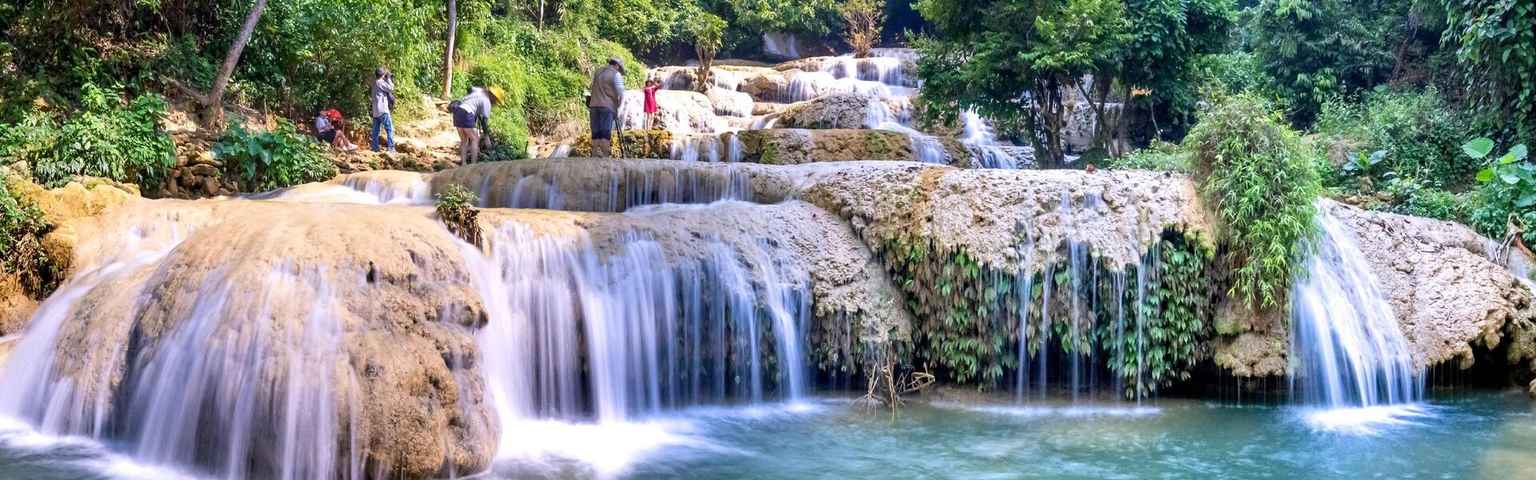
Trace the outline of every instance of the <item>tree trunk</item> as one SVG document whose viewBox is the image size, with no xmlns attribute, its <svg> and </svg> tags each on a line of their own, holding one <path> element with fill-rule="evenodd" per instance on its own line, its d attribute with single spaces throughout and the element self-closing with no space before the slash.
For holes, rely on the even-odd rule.
<svg viewBox="0 0 1536 480">
<path fill-rule="evenodd" d="M 244 22 L 242 28 L 227 54 L 218 75 L 215 80 L 210 91 L 203 100 L 205 112 L 204 117 L 205 121 L 209 126 L 218 127 L 222 126 L 223 122 L 222 96 L 234 69 L 243 50 L 250 38 L 267 4 L 267 0 L 256 0 L 250 12 Z"/>
<path fill-rule="evenodd" d="M 443 89 L 443 98 L 450 98 L 454 69 L 454 55 L 457 23 L 456 6 L 456 0 L 448 0 L 447 8 L 448 20 L 448 29 L 447 46 L 445 56 L 445 77 Z"/>
</svg>

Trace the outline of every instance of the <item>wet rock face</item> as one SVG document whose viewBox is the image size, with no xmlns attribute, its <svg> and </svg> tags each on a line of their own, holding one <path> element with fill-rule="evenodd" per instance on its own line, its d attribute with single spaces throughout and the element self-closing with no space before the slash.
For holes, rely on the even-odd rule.
<svg viewBox="0 0 1536 480">
<path fill-rule="evenodd" d="M 657 94 L 658 111 L 656 117 L 654 128 L 686 133 L 713 133 L 723 128 L 722 121 L 716 116 L 714 105 L 706 95 L 695 91 L 675 90 L 659 90 Z M 627 130 L 644 128 L 646 115 L 643 110 L 644 96 L 640 90 L 627 90 L 624 95 L 624 102 L 617 114 L 617 121 L 621 123 L 619 127 Z"/>
<path fill-rule="evenodd" d="M 473 333 L 485 320 L 463 264 L 461 248 L 424 208 L 393 208 L 238 201 L 195 202 L 143 201 L 80 227 L 92 240 L 86 262 L 109 262 L 114 242 L 133 242 L 124 227 L 143 226 L 144 241 L 176 248 L 152 248 L 125 267 L 105 270 L 97 285 L 87 275 L 60 292 L 79 298 L 59 332 L 53 372 L 84 387 L 51 394 L 65 399 L 109 398 L 108 411 L 100 412 L 142 452 L 158 461 L 201 464 L 212 469 L 235 468 L 257 478 L 295 469 L 333 478 L 349 471 L 401 478 L 429 478 L 444 472 L 473 473 L 488 467 L 499 434 L 483 390 Z M 92 412 L 83 412 L 69 430 L 89 434 Z"/>
</svg>

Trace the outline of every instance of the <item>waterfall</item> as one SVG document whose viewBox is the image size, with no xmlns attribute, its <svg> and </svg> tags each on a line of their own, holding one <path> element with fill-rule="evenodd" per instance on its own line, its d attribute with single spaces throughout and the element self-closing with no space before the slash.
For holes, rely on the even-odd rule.
<svg viewBox="0 0 1536 480">
<path fill-rule="evenodd" d="M 551 238 L 537 237 L 530 228 L 511 222 L 493 231 L 489 255 L 467 245 L 463 246 L 475 288 L 482 296 L 491 321 L 478 335 L 489 392 L 503 424 L 504 437 L 516 436 L 516 426 L 531 419 L 594 420 L 600 423 L 621 422 L 678 407 L 734 401 L 796 400 L 805 392 L 804 352 L 800 345 L 810 319 L 808 280 L 802 273 L 781 272 L 764 248 L 742 253 L 722 242 L 707 243 L 702 259 L 670 259 L 659 242 L 630 233 L 605 257 L 586 236 Z"/>
<path fill-rule="evenodd" d="M 178 284 L 165 272 L 177 266 L 164 261 L 186 236 L 182 226 L 165 219 L 132 227 L 97 265 L 88 265 L 41 305 L 29 329 L 0 373 L 0 384 L 8 386 L 0 398 L 0 415 L 27 419 L 43 433 L 108 439 L 140 461 L 197 468 L 197 472 L 230 479 L 253 478 L 302 479 L 363 478 L 361 439 L 348 426 L 360 407 L 356 374 L 346 367 L 342 325 L 328 272 L 283 265 L 253 283 L 251 272 L 234 267 L 206 272 L 194 285 Z M 143 298 L 151 292 L 188 294 L 186 312 L 145 310 Z M 303 321 L 279 322 L 296 316 Z M 115 362 L 127 357 L 120 369 Z"/>
<path fill-rule="evenodd" d="M 1422 372 L 1414 366 L 1409 347 L 1391 308 L 1378 288 L 1368 263 L 1351 236 L 1331 211 L 1331 202 L 1321 201 L 1316 222 L 1320 234 L 1315 250 L 1305 262 L 1305 274 L 1296 279 L 1291 289 L 1293 385 L 1307 403 L 1331 408 L 1380 406 L 1418 401 L 1423 397 Z"/>
</svg>

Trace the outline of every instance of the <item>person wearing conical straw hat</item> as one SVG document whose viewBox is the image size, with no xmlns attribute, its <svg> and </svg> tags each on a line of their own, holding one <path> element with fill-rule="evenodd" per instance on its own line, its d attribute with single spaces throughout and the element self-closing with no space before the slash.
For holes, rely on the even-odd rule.
<svg viewBox="0 0 1536 480">
<path fill-rule="evenodd" d="M 494 86 L 488 87 L 472 87 L 468 95 L 451 103 L 449 109 L 452 114 L 453 124 L 457 131 L 460 139 L 460 153 L 462 165 L 472 163 L 479 159 L 483 139 L 487 150 L 493 146 L 490 141 L 489 119 L 493 105 L 498 104 L 505 95 L 500 87 Z"/>
</svg>

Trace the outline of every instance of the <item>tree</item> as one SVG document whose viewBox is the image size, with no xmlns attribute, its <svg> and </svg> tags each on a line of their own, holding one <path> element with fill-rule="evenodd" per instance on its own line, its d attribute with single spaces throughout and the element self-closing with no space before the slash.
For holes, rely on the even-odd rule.
<svg viewBox="0 0 1536 480">
<path fill-rule="evenodd" d="M 1062 165 L 1065 156 L 1062 135 L 1066 122 L 1067 107 L 1064 90 L 1074 89 L 1085 75 L 1113 70 L 1120 45 L 1125 41 L 1124 4 L 1119 0 L 1069 0 L 1050 2 L 1027 0 L 921 0 L 917 10 L 934 25 L 933 33 L 920 41 L 919 76 L 924 82 L 925 113 L 932 119 L 952 121 L 970 108 L 1008 128 L 1021 129 L 1035 146 L 1040 162 L 1048 166 Z"/>
<path fill-rule="evenodd" d="M 850 0 L 841 7 L 840 13 L 845 23 L 845 38 L 854 51 L 855 56 L 859 58 L 865 58 L 869 56 L 871 50 L 880 38 L 884 18 L 885 0 Z"/>
<path fill-rule="evenodd" d="M 454 53 L 458 20 L 456 0 L 448 0 L 447 7 L 448 27 L 446 51 L 444 61 L 445 68 L 443 92 L 443 97 L 448 99 L 452 94 L 451 90 L 454 70 Z"/>
<path fill-rule="evenodd" d="M 1444 0 L 1448 27 L 1443 33 L 1443 43 L 1456 46 L 1456 58 L 1466 68 L 1463 72 L 1467 88 L 1476 104 L 1491 107 L 1499 132 L 1526 142 L 1536 139 L 1536 27 L 1536 6 L 1529 2 L 1490 0 Z"/>
<path fill-rule="evenodd" d="M 205 122 L 214 127 L 222 126 L 223 122 L 222 96 L 235 67 L 244 48 L 249 41 L 254 30 L 267 4 L 267 0 L 256 0 L 251 10 L 247 16 L 238 35 L 228 50 L 220 70 L 214 81 L 213 86 L 203 101 L 205 111 L 204 116 Z"/>
<path fill-rule="evenodd" d="M 1293 101 L 1292 119 L 1308 125 L 1315 116 L 1322 102 L 1330 96 L 1355 93 L 1390 79 L 1395 58 L 1384 27 L 1370 21 L 1402 7 L 1394 2 L 1351 2 L 1344 0 L 1263 0 L 1255 9 L 1252 21 L 1253 49 L 1264 71 L 1269 72 L 1282 92 Z"/>
<path fill-rule="evenodd" d="M 1222 52 L 1227 45 L 1235 14 L 1232 0 L 1127 0 L 1128 39 L 1120 53 L 1119 68 L 1115 75 L 1126 112 L 1110 126 L 1101 121 L 1098 142 L 1108 141 L 1108 132 L 1119 131 L 1120 138 L 1125 138 L 1126 117 L 1133 110 L 1144 113 L 1153 126 L 1153 139 L 1161 138 L 1165 130 L 1165 118 L 1169 127 L 1188 125 L 1199 96 L 1193 78 L 1196 61 L 1204 55 Z M 1107 95 L 1110 84 L 1107 78 L 1096 86 L 1104 88 L 1096 93 L 1101 100 Z M 1142 96 L 1132 93 L 1145 92 Z"/>
<path fill-rule="evenodd" d="M 690 35 L 694 37 L 694 44 L 699 63 L 695 87 L 702 91 L 709 90 L 712 64 L 723 42 L 723 35 L 726 25 L 724 20 L 717 16 L 706 12 L 700 12 L 692 17 L 687 27 Z"/>
</svg>

